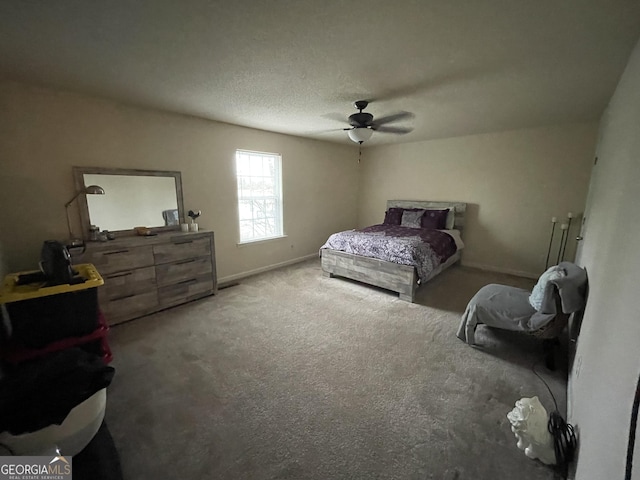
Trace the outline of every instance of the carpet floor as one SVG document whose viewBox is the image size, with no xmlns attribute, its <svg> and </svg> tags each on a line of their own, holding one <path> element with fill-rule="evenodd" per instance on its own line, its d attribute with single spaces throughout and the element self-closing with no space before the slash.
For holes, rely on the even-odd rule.
<svg viewBox="0 0 640 480">
<path fill-rule="evenodd" d="M 531 288 L 531 280 L 453 266 L 419 290 L 416 304 L 401 301 L 393 293 L 343 279 L 322 277 L 319 261 L 312 260 L 245 279 L 217 295 L 114 327 L 109 335 L 117 373 L 108 393 L 107 421 L 120 455 L 125 479 L 351 479 L 526 480 L 555 478 L 552 469 L 528 458 L 518 449 L 506 415 L 519 398 L 537 395 L 550 412 L 553 408 L 552 398 L 530 367 L 542 358 L 540 341 L 525 335 L 479 327 L 476 340 L 484 346 L 472 349 L 454 336 L 464 307 L 476 291 L 486 283 L 502 283 Z M 536 368 L 549 383 L 562 409 L 566 401 L 566 370 L 547 371 L 542 364 Z"/>
</svg>

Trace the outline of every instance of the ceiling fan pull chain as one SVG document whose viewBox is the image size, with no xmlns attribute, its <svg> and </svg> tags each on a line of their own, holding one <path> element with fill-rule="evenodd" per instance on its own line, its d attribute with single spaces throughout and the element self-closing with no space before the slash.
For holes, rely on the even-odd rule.
<svg viewBox="0 0 640 480">
<path fill-rule="evenodd" d="M 358 164 L 360 164 L 361 160 L 361 143 L 359 146 L 359 151 Z"/>
</svg>

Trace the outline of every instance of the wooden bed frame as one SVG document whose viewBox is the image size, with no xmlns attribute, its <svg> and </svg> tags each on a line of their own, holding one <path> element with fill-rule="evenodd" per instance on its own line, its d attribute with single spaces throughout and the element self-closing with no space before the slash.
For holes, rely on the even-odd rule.
<svg viewBox="0 0 640 480">
<path fill-rule="evenodd" d="M 329 249 L 321 249 L 321 264 L 324 275 L 328 277 L 340 276 L 390 290 L 399 293 L 399 299 L 414 303 L 416 291 L 420 284 L 415 267 L 404 265 Z M 388 200 L 387 209 L 392 207 L 409 208 L 448 208 L 455 211 L 454 229 L 462 231 L 464 226 L 464 215 L 466 211 L 466 203 L 454 202 L 412 201 L 408 200 Z M 442 271 L 460 260 L 460 252 L 457 253 L 440 266 L 427 280 L 431 279 Z"/>
</svg>

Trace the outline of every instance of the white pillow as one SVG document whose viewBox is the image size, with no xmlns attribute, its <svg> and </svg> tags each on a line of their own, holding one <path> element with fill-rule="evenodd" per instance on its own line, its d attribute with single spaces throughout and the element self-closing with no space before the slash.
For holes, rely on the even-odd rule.
<svg viewBox="0 0 640 480">
<path fill-rule="evenodd" d="M 447 216 L 445 228 L 449 230 L 453 229 L 454 228 L 455 218 L 455 210 L 454 208 L 450 208 L 448 213 Z"/>
<path fill-rule="evenodd" d="M 566 276 L 566 271 L 558 266 L 552 266 L 541 275 L 536 285 L 535 285 L 529 298 L 529 302 L 533 308 L 538 311 L 541 309 L 544 298 L 545 291 L 549 282 L 559 279 Z"/>
</svg>

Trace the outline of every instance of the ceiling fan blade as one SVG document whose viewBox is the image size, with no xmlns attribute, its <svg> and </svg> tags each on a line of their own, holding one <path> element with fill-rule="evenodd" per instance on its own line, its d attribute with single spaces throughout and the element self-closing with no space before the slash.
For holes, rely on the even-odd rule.
<svg viewBox="0 0 640 480">
<path fill-rule="evenodd" d="M 378 118 L 374 120 L 374 125 L 381 125 L 389 123 L 398 121 L 411 119 L 415 117 L 414 113 L 403 111 L 397 113 Z"/>
<path fill-rule="evenodd" d="M 321 115 L 322 118 L 324 118 L 336 121 L 345 124 L 343 123 L 348 123 L 347 117 L 345 115 L 337 113 L 329 113 L 327 114 Z"/>
<path fill-rule="evenodd" d="M 320 135 L 324 134 L 328 134 L 336 132 L 341 132 L 344 130 L 350 130 L 350 128 L 335 128 L 331 129 L 315 130 L 303 132 L 307 135 L 314 135 L 318 134 Z"/>
<path fill-rule="evenodd" d="M 371 128 L 373 129 L 373 130 L 378 132 L 398 134 L 406 134 L 411 132 L 414 130 L 411 128 L 400 127 L 382 126 L 375 126 Z"/>
</svg>

